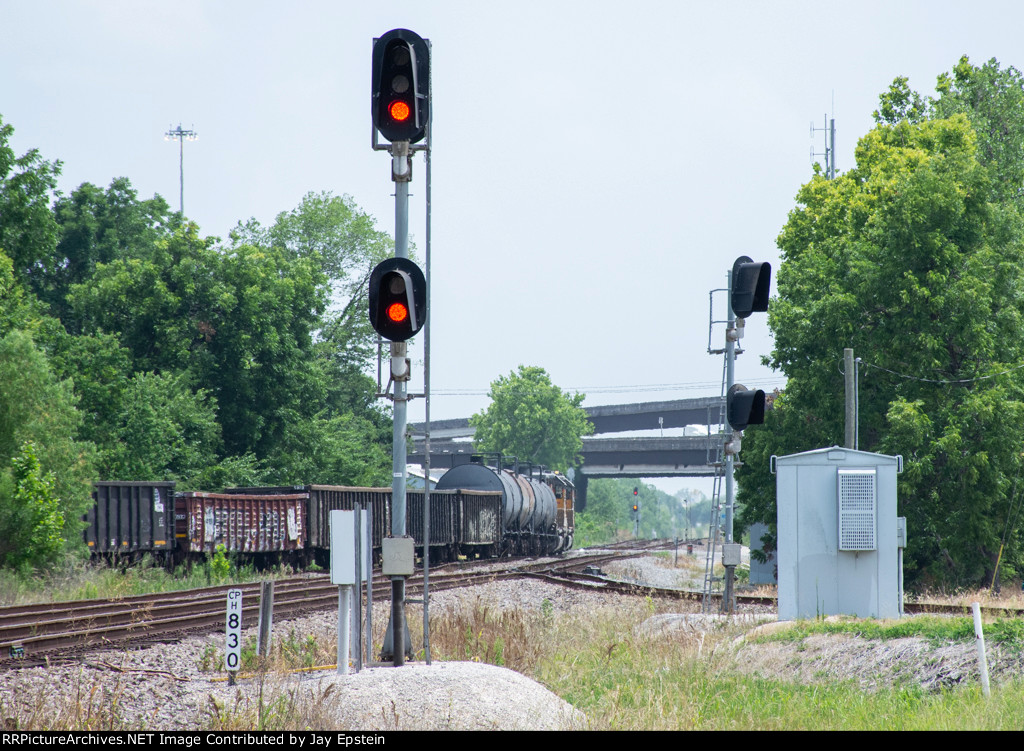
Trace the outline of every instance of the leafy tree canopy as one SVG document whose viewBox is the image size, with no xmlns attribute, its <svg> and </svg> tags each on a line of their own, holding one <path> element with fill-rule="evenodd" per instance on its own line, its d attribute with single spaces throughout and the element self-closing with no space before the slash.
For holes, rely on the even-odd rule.
<svg viewBox="0 0 1024 751">
<path fill-rule="evenodd" d="M 593 428 L 581 406 L 586 395 L 577 393 L 569 395 L 553 384 L 543 368 L 520 366 L 518 370 L 492 382 L 490 390 L 491 404 L 486 410 L 471 417 L 470 424 L 475 430 L 475 446 L 478 451 L 499 452 L 561 471 L 579 463 L 583 436 L 592 434 Z"/>
<path fill-rule="evenodd" d="M 192 391 L 185 375 L 136 373 L 125 390 L 121 410 L 116 419 L 115 441 L 108 450 L 103 475 L 115 479 L 160 478 L 182 481 L 186 487 L 194 487 L 194 478 L 210 465 L 220 452 L 221 429 L 216 420 L 216 403 L 205 390 Z"/>
<path fill-rule="evenodd" d="M 906 563 L 908 581 L 978 585 L 991 577 L 1013 497 L 1013 480 L 1021 466 L 1020 418 L 1024 416 L 1021 379 L 999 374 L 1024 362 L 1024 338 L 1020 335 L 1024 309 L 1024 226 L 1014 201 L 1004 200 L 1007 174 L 996 161 L 986 164 L 974 118 L 963 112 L 936 117 L 953 95 L 973 85 L 978 69 L 967 70 L 963 60 L 938 101 L 926 105 L 898 80 L 882 100 L 878 126 L 859 141 L 855 169 L 831 181 L 816 176 L 802 190 L 778 241 L 783 257 L 769 319 L 776 345 L 767 362 L 788 376 L 787 389 L 776 399 L 763 427 L 749 431 L 744 442 L 744 464 L 738 471 L 745 521 L 775 522 L 774 478 L 768 475 L 769 457 L 843 443 L 842 347 L 852 347 L 865 364 L 860 377 L 860 449 L 904 456 L 906 469 L 899 479 L 900 513 L 908 517 L 909 541 Z M 1024 569 L 1020 530 L 1011 535 L 1003 559 L 1009 576 Z M 1014 94 L 1020 96 L 1020 76 L 1013 71 Z"/>
<path fill-rule="evenodd" d="M 324 383 L 314 361 L 314 333 L 326 304 L 326 288 L 315 264 L 302 259 L 290 260 L 275 250 L 244 245 L 224 254 L 208 239 L 199 239 L 192 227 L 154 245 L 152 257 L 119 259 L 99 266 L 87 282 L 71 287 L 70 304 L 87 335 L 115 334 L 132 359 L 134 369 L 159 373 L 188 371 L 194 385 L 216 397 L 227 453 L 267 455 L 281 438 L 287 421 L 301 418 L 308 410 L 303 405 L 316 403 L 324 394 Z"/>
<path fill-rule="evenodd" d="M 54 203 L 53 212 L 59 227 L 59 239 L 51 257 L 37 260 L 38 273 L 32 279 L 32 289 L 40 299 L 49 304 L 54 314 L 62 320 L 69 331 L 78 334 L 78 327 L 66 299 L 72 285 L 86 282 L 99 264 L 108 264 L 118 259 L 148 258 L 154 255 L 154 246 L 159 240 L 168 238 L 181 221 L 180 215 L 172 214 L 166 201 L 158 196 L 145 200 L 138 199 L 137 193 L 127 178 L 121 177 L 114 179 L 106 191 L 85 182 L 69 196 L 62 196 Z"/>
<path fill-rule="evenodd" d="M 17 525 L 38 527 L 40 548 L 59 538 L 47 531 L 62 518 L 63 538 L 76 543 L 92 479 L 174 480 L 195 489 L 274 483 L 376 484 L 388 480 L 390 421 L 374 398 L 375 384 L 364 372 L 374 341 L 365 312 L 366 279 L 373 266 L 391 251 L 391 241 L 350 198 L 311 193 L 266 229 L 253 220 L 238 227 L 225 246 L 173 211 L 160 196 L 141 200 L 127 178 L 117 178 L 105 189 L 85 182 L 66 197 L 55 191 L 61 163 L 46 161 L 34 150 L 18 158 L 8 144 L 13 128 L 0 120 L 0 517 Z M 32 567 L 48 556 L 31 556 Z"/>
<path fill-rule="evenodd" d="M 376 339 L 366 315 L 369 274 L 375 265 L 392 254 L 393 242 L 390 236 L 376 228 L 374 219 L 359 208 L 350 196 L 336 196 L 329 192 L 307 194 L 296 209 L 278 214 L 272 227 L 264 227 L 254 219 L 235 227 L 230 236 L 233 246 L 248 245 L 276 249 L 292 259 L 305 259 L 314 263 L 329 282 L 334 305 L 325 318 L 320 336 L 334 344 L 335 357 L 359 367 L 369 361 Z"/>
<path fill-rule="evenodd" d="M 0 118 L 0 250 L 12 259 L 15 274 L 21 282 L 30 286 L 41 271 L 41 260 L 52 258 L 58 237 L 58 226 L 50 207 L 60 173 L 62 163 L 45 161 L 35 149 L 17 158 L 8 143 L 15 129 Z"/>
<path fill-rule="evenodd" d="M 993 180 L 992 195 L 996 200 L 1016 202 L 1020 206 L 1024 199 L 1024 76 L 1015 67 L 1002 68 L 994 57 L 980 67 L 972 65 L 965 54 L 951 72 L 939 75 L 936 86 L 937 97 L 925 97 L 911 89 L 907 78 L 899 76 L 880 98 L 880 108 L 873 114 L 877 123 L 892 125 L 902 122 L 918 123 L 928 119 L 941 119 L 957 114 L 966 114 L 977 137 L 977 160 L 990 171 Z"/>
</svg>

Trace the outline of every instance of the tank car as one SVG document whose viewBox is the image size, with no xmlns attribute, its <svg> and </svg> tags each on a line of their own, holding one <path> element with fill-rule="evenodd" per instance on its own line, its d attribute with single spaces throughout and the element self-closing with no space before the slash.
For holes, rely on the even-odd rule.
<svg viewBox="0 0 1024 751">
<path fill-rule="evenodd" d="M 445 473 L 436 484 L 437 490 L 453 490 L 496 491 L 502 493 L 501 516 L 501 548 L 499 553 L 503 555 L 551 555 L 567 550 L 572 546 L 574 489 L 571 482 L 563 475 L 529 467 L 526 473 L 519 473 L 520 466 L 514 463 L 511 468 L 505 467 L 503 458 L 498 456 L 492 467 L 486 464 L 482 457 L 474 457 L 470 463 L 457 465 Z"/>
</svg>

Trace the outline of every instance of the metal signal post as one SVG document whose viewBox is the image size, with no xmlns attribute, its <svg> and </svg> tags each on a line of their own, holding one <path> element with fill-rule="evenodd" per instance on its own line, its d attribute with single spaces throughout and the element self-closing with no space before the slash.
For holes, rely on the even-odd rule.
<svg viewBox="0 0 1024 751">
<path fill-rule="evenodd" d="M 749 390 L 735 383 L 734 369 L 738 342 L 743 336 L 746 318 L 755 312 L 767 312 L 770 292 L 770 263 L 755 262 L 745 255 L 737 258 L 728 277 L 727 298 L 726 342 L 724 350 L 712 350 L 711 345 L 711 327 L 716 321 L 709 322 L 709 353 L 725 353 L 724 389 L 725 403 L 723 433 L 723 477 L 725 485 L 725 540 L 722 546 L 722 563 L 725 568 L 725 588 L 722 599 L 722 611 L 731 613 L 734 609 L 733 584 L 736 566 L 740 564 L 740 546 L 734 542 L 734 477 L 735 458 L 741 450 L 742 431 L 750 424 L 760 424 L 764 422 L 765 396 L 762 390 Z M 707 613 L 715 578 L 712 574 L 718 529 L 719 487 L 716 479 L 715 500 L 706 567 L 704 590 L 704 608 Z"/>
<path fill-rule="evenodd" d="M 371 91 L 372 147 L 376 150 L 390 150 L 392 179 L 395 183 L 395 258 L 383 262 L 372 272 L 370 286 L 370 318 L 375 330 L 390 341 L 391 382 L 394 386 L 393 401 L 392 524 L 391 538 L 384 541 L 385 574 L 392 577 L 391 651 L 395 667 L 403 665 L 408 642 L 405 620 L 405 578 L 413 573 L 414 545 L 406 533 L 406 436 L 408 396 L 407 384 L 410 374 L 406 340 L 415 335 L 424 324 L 428 311 L 426 280 L 417 265 L 408 259 L 408 215 L 409 183 L 412 178 L 410 155 L 415 150 L 430 150 L 430 54 L 428 42 L 407 29 L 393 29 L 373 42 Z M 424 544 L 425 569 L 429 548 L 429 521 L 424 522 Z M 429 509 L 429 479 L 425 478 L 425 506 Z M 392 143 L 388 147 L 378 144 L 378 134 Z M 414 146 L 425 139 L 425 145 Z"/>
</svg>

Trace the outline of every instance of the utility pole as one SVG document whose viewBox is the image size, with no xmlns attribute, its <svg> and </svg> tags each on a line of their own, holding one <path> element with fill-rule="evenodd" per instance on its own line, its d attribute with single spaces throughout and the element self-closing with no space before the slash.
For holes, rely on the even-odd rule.
<svg viewBox="0 0 1024 751">
<path fill-rule="evenodd" d="M 196 131 L 183 129 L 180 122 L 176 129 L 170 130 L 165 133 L 165 140 L 172 141 L 177 140 L 180 145 L 179 161 L 180 183 L 180 212 L 184 218 L 183 201 L 183 145 L 185 140 L 194 141 L 199 137 Z"/>
<path fill-rule="evenodd" d="M 844 348 L 844 375 L 845 397 L 845 448 L 856 449 L 855 430 L 856 421 L 854 375 L 854 350 L 850 348 Z"/>
</svg>

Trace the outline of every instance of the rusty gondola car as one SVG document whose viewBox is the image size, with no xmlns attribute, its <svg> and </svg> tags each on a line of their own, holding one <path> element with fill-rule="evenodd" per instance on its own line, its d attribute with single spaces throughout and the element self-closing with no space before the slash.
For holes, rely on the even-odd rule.
<svg viewBox="0 0 1024 751">
<path fill-rule="evenodd" d="M 305 493 L 269 495 L 265 494 L 220 494 L 191 491 L 177 494 L 175 498 L 176 536 L 179 554 L 187 559 L 215 553 L 221 545 L 227 553 L 250 557 L 260 565 L 284 562 L 300 565 L 307 563 L 307 512 L 309 496 Z"/>
</svg>

